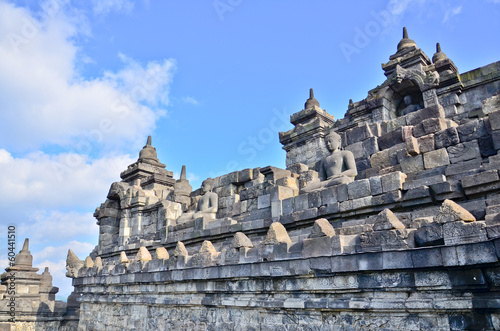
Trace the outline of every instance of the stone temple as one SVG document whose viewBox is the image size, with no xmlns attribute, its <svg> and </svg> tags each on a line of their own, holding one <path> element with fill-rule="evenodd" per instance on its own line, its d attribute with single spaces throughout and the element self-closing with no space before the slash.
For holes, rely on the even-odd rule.
<svg viewBox="0 0 500 331">
<path fill-rule="evenodd" d="M 312 90 L 304 108 L 291 116 L 292 129 L 278 134 L 286 154 L 286 170 L 270 166 L 242 170 L 204 181 L 202 187 L 194 190 L 185 176 L 185 166 L 178 181 L 160 161 L 149 137 L 137 160 L 121 173 L 122 181 L 113 183 L 106 198 L 94 215 L 100 228 L 98 245 L 83 261 L 69 251 L 66 274 L 73 279 L 74 291 L 66 304 L 46 303 L 54 291 L 42 274 L 40 294 L 19 293 L 19 302 L 30 302 L 16 325 L 6 323 L 8 308 L 4 287 L 0 319 L 5 330 L 254 330 L 500 330 L 500 61 L 462 74 L 438 45 L 431 60 L 405 32 L 389 62 L 381 65 L 387 78 L 361 101 L 350 101 L 344 118 L 337 120 L 322 109 Z M 28 262 L 19 263 L 19 273 L 37 275 Z"/>
</svg>

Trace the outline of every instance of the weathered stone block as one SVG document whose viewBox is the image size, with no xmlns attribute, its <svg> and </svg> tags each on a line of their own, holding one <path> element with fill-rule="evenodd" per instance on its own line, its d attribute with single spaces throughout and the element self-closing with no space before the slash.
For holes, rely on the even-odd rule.
<svg viewBox="0 0 500 331">
<path fill-rule="evenodd" d="M 442 183 L 446 181 L 446 177 L 443 175 L 439 175 L 435 176 L 431 176 L 413 180 L 411 181 L 406 181 L 403 185 L 403 189 L 405 190 L 409 190 L 424 186 L 428 186 L 439 183 Z"/>
<path fill-rule="evenodd" d="M 496 154 L 496 151 L 493 140 L 490 134 L 487 136 L 478 138 L 477 142 L 478 142 L 480 153 L 482 157 L 488 157 Z"/>
<path fill-rule="evenodd" d="M 321 192 L 317 191 L 313 192 L 311 192 L 307 194 L 308 196 L 308 208 L 316 208 L 321 206 L 322 205 L 321 196 Z"/>
<path fill-rule="evenodd" d="M 465 189 L 466 188 L 483 185 L 486 184 L 496 182 L 500 180 L 499 175 L 497 170 L 490 170 L 481 173 L 469 176 L 462 178 L 462 185 Z"/>
<path fill-rule="evenodd" d="M 359 142 L 352 144 L 349 145 L 345 147 L 345 150 L 351 151 L 353 154 L 355 159 L 357 159 L 362 158 L 366 156 L 365 151 L 365 150 L 363 147 L 363 142 L 359 141 L 361 142 Z"/>
<path fill-rule="evenodd" d="M 422 122 L 427 119 L 438 118 L 443 118 L 445 117 L 444 110 L 440 105 L 437 105 L 433 106 L 427 107 L 405 115 L 406 119 L 407 125 L 416 125 Z"/>
<path fill-rule="evenodd" d="M 413 268 L 413 262 L 410 251 L 393 251 L 389 252 L 382 252 L 383 258 L 383 264 L 384 270 L 397 269 L 402 269 Z"/>
<path fill-rule="evenodd" d="M 459 143 L 460 139 L 456 128 L 455 127 L 451 127 L 449 128 L 435 133 L 434 137 L 435 141 L 435 145 L 436 149 L 445 148 Z"/>
<path fill-rule="evenodd" d="M 303 195 L 296 196 L 294 199 L 294 201 L 295 211 L 299 211 L 304 210 L 309 208 L 309 205 L 308 194 L 301 194 Z"/>
<path fill-rule="evenodd" d="M 374 176 L 369 178 L 370 184 L 371 195 L 375 195 L 382 194 L 383 192 L 381 178 L 380 176 Z"/>
<path fill-rule="evenodd" d="M 356 199 L 350 200 L 351 202 L 351 208 L 352 210 L 356 210 L 364 208 L 369 207 L 372 205 L 372 197 L 373 196 L 369 195 L 368 196 Z"/>
<path fill-rule="evenodd" d="M 361 179 L 363 180 L 358 180 L 347 184 L 348 192 L 349 199 L 355 199 L 367 196 L 371 194 L 370 187 L 370 183 L 369 179 Z"/>
<path fill-rule="evenodd" d="M 363 142 L 363 146 L 362 146 L 365 152 L 365 155 L 370 156 L 375 153 L 379 151 L 378 140 L 378 138 L 376 137 L 372 137 L 365 140 Z"/>
<path fill-rule="evenodd" d="M 430 151 L 435 150 L 435 143 L 434 134 L 430 134 L 418 138 L 417 140 L 419 145 L 420 153 L 424 153 Z"/>
<path fill-rule="evenodd" d="M 451 163 L 456 163 L 473 159 L 480 157 L 480 150 L 478 145 L 477 140 L 472 140 L 467 142 L 456 144 L 458 145 L 451 146 L 447 148 L 448 155 Z"/>
<path fill-rule="evenodd" d="M 380 150 L 384 150 L 389 148 L 395 145 L 405 142 L 403 138 L 403 130 L 402 128 L 398 128 L 379 137 L 378 138 L 378 146 Z"/>
<path fill-rule="evenodd" d="M 381 212 L 377 215 L 376 220 L 373 226 L 373 231 L 389 230 L 394 229 L 404 229 L 405 227 L 394 214 L 391 210 L 386 208 Z"/>
<path fill-rule="evenodd" d="M 251 181 L 253 178 L 253 169 L 248 169 L 250 168 L 239 171 L 238 177 L 239 183 L 243 183 Z"/>
<path fill-rule="evenodd" d="M 407 152 L 410 156 L 414 156 L 420 154 L 420 150 L 417 138 L 411 136 L 406 139 L 406 142 Z"/>
<path fill-rule="evenodd" d="M 465 265 L 482 264 L 496 262 L 498 261 L 495 248 L 492 242 L 481 242 L 467 245 L 460 245 L 456 247 L 458 261 L 460 265 Z"/>
<path fill-rule="evenodd" d="M 323 237 L 319 237 L 306 239 L 303 240 L 303 246 L 302 257 L 305 258 L 315 257 L 322 256 L 332 256 L 332 238 L 328 236 Z M 327 269 L 330 269 L 331 267 L 329 264 Z"/>
<path fill-rule="evenodd" d="M 488 135 L 485 125 L 483 120 L 475 119 L 465 124 L 458 126 L 457 129 L 461 142 L 464 142 L 479 138 Z"/>
<path fill-rule="evenodd" d="M 391 165 L 391 163 L 389 155 L 389 150 L 383 150 L 381 151 L 373 154 L 370 159 L 372 169 L 373 168 L 383 168 L 387 167 Z"/>
<path fill-rule="evenodd" d="M 418 125 L 414 126 L 413 133 L 414 137 L 418 138 L 419 137 L 430 134 L 438 132 L 447 128 L 447 124 L 445 120 L 442 118 L 429 118 L 418 124 Z"/>
<path fill-rule="evenodd" d="M 321 216 L 338 213 L 340 210 L 340 204 L 337 202 L 333 203 L 330 203 L 324 206 L 321 206 L 318 210 L 318 215 Z"/>
<path fill-rule="evenodd" d="M 283 215 L 287 215 L 293 213 L 295 210 L 295 198 L 289 198 L 282 201 L 281 206 L 283 214 Z"/>
<path fill-rule="evenodd" d="M 423 157 L 422 155 L 410 156 L 407 155 L 406 151 L 402 151 L 398 152 L 398 160 L 401 166 L 401 170 L 406 174 L 413 173 L 424 170 L 424 166 Z"/>
<path fill-rule="evenodd" d="M 467 222 L 461 221 L 456 221 L 443 224 L 444 241 L 446 245 L 454 245 L 468 243 L 473 243 L 477 242 L 486 241 L 487 239 L 486 225 L 484 221 Z"/>
<path fill-rule="evenodd" d="M 310 169 L 308 167 L 306 164 L 300 163 L 295 163 L 288 167 L 287 166 L 287 170 L 289 170 L 293 173 L 297 174 L 301 174 L 301 173 L 306 171 Z"/>
<path fill-rule="evenodd" d="M 326 236 L 331 237 L 335 235 L 335 231 L 334 229 L 328 220 L 324 218 L 322 218 L 315 221 L 312 229 L 310 234 L 307 238 L 315 238 L 322 237 Z"/>
<path fill-rule="evenodd" d="M 442 225 L 438 223 L 430 223 L 416 230 L 414 235 L 416 247 L 420 247 L 442 245 L 444 244 Z"/>
<path fill-rule="evenodd" d="M 490 113 L 488 116 L 490 124 L 492 130 L 500 130 L 500 111 L 497 111 Z"/>
<path fill-rule="evenodd" d="M 278 200 L 276 201 L 272 201 L 271 204 L 271 215 L 274 219 L 275 218 L 280 216 L 284 214 L 283 213 L 282 200 Z"/>
<path fill-rule="evenodd" d="M 360 142 L 373 136 L 369 126 L 366 124 L 361 126 L 357 127 L 351 129 L 346 132 L 347 142 L 348 146 L 355 143 Z"/>
<path fill-rule="evenodd" d="M 342 202 L 348 199 L 348 193 L 347 184 L 343 184 L 336 187 L 337 189 L 337 200 L 340 202 Z"/>
<path fill-rule="evenodd" d="M 357 252 L 376 251 L 398 249 L 406 249 L 414 247 L 413 230 L 398 229 L 394 230 L 387 230 L 370 232 L 359 235 L 360 243 L 356 248 Z"/>
<path fill-rule="evenodd" d="M 445 148 L 441 148 L 441 149 L 433 151 L 427 152 L 423 154 L 424 164 L 425 169 L 430 169 L 435 168 L 441 166 L 450 164 L 450 162 L 448 154 Z"/>
<path fill-rule="evenodd" d="M 322 204 L 329 204 L 337 202 L 337 188 L 335 187 L 330 187 L 320 191 Z"/>
<path fill-rule="evenodd" d="M 292 197 L 293 197 L 293 189 L 289 188 L 290 187 L 279 186 L 275 186 L 270 189 L 270 197 L 271 201 L 275 201 L 282 200 Z"/>
<path fill-rule="evenodd" d="M 451 200 L 445 200 L 441 206 L 438 213 L 435 218 L 436 222 L 441 223 L 445 223 L 458 221 L 473 222 L 476 220 L 474 216 L 464 208 L 458 204 Z"/>
<path fill-rule="evenodd" d="M 265 239 L 262 244 L 268 245 L 272 245 L 282 243 L 286 243 L 291 244 L 292 242 L 284 226 L 280 223 L 275 222 L 277 223 L 272 223 L 268 231 Z"/>
<path fill-rule="evenodd" d="M 381 178 L 382 188 L 384 193 L 396 190 L 400 190 L 403 188 L 403 184 L 405 181 L 407 176 L 403 173 L 398 171 L 381 176 Z"/>
</svg>

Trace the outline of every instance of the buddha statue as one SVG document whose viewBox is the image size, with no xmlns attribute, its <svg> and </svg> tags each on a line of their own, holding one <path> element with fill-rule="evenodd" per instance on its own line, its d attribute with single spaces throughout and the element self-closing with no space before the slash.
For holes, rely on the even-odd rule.
<svg viewBox="0 0 500 331">
<path fill-rule="evenodd" d="M 203 194 L 199 200 L 195 211 L 191 212 L 183 213 L 177 220 L 177 224 L 186 223 L 184 222 L 202 217 L 211 220 L 215 220 L 218 207 L 218 195 L 212 191 L 213 189 L 214 181 L 211 177 L 202 182 L 201 187 Z"/>
<path fill-rule="evenodd" d="M 405 103 L 405 108 L 401 111 L 401 115 L 403 116 L 410 113 L 415 111 L 421 109 L 421 106 L 417 104 L 413 104 L 413 100 L 411 95 L 407 95 L 403 98 L 403 102 Z"/>
<path fill-rule="evenodd" d="M 308 183 L 300 192 L 310 192 L 328 187 L 352 182 L 357 174 L 356 164 L 352 151 L 340 150 L 341 142 L 341 136 L 332 130 L 325 138 L 325 143 L 327 148 L 332 154 L 322 159 L 319 166 L 319 178 L 316 179 Z"/>
</svg>

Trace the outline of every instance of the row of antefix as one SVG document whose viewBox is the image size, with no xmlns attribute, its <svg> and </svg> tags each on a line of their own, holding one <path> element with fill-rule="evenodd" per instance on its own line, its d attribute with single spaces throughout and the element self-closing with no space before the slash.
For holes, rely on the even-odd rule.
<svg viewBox="0 0 500 331">
<path fill-rule="evenodd" d="M 129 258 L 122 250 L 119 263 L 103 265 L 100 256 L 94 260 L 88 256 L 83 262 L 70 250 L 68 254 L 68 277 L 85 277 L 101 275 L 117 275 L 129 272 L 162 271 L 162 270 L 257 262 L 370 252 L 413 249 L 421 247 L 464 244 L 482 242 L 497 236 L 495 231 L 490 232 L 485 221 L 477 221 L 473 215 L 452 200 L 445 200 L 440 209 L 438 214 L 433 217 L 424 217 L 414 220 L 411 228 L 407 228 L 390 209 L 385 209 L 373 218 L 372 223 L 335 228 L 325 218 L 315 220 L 308 238 L 294 244 L 282 223 L 272 223 L 264 240 L 256 245 L 242 232 L 236 233 L 229 247 L 223 247 L 219 253 L 209 240 L 205 240 L 197 252 L 190 255 L 182 242 L 178 242 L 176 248 L 170 255 L 164 247 L 157 247 L 153 255 L 146 247 L 140 247 L 134 259 Z"/>
</svg>

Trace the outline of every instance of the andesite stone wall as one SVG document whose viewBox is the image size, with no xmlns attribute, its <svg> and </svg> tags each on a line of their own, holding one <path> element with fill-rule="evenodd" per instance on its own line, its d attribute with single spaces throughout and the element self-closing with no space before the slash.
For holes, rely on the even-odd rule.
<svg viewBox="0 0 500 331">
<path fill-rule="evenodd" d="M 350 103 L 344 119 L 336 120 L 320 107 L 312 92 L 303 109 L 291 116 L 292 129 L 278 136 L 287 153 L 286 170 L 270 166 L 238 171 L 213 179 L 213 186 L 193 190 L 183 174 L 177 181 L 158 159 L 150 138 L 139 155 L 139 159 L 121 174 L 122 181 L 112 184 L 106 200 L 94 213 L 100 227 L 99 243 L 84 261 L 68 253 L 68 276 L 73 277 L 73 300 L 80 302 L 78 330 L 500 330 L 500 175 L 500 61 L 463 74 L 438 47 L 432 60 L 405 34 L 396 51 L 382 67 L 388 79 L 368 93 L 367 99 Z M 342 148 L 354 156 L 358 176 L 348 183 L 307 192 L 308 185 L 321 179 L 322 160 L 330 154 L 324 139 L 332 130 L 342 137 Z M 206 192 L 211 189 L 216 195 L 216 206 Z"/>
</svg>

